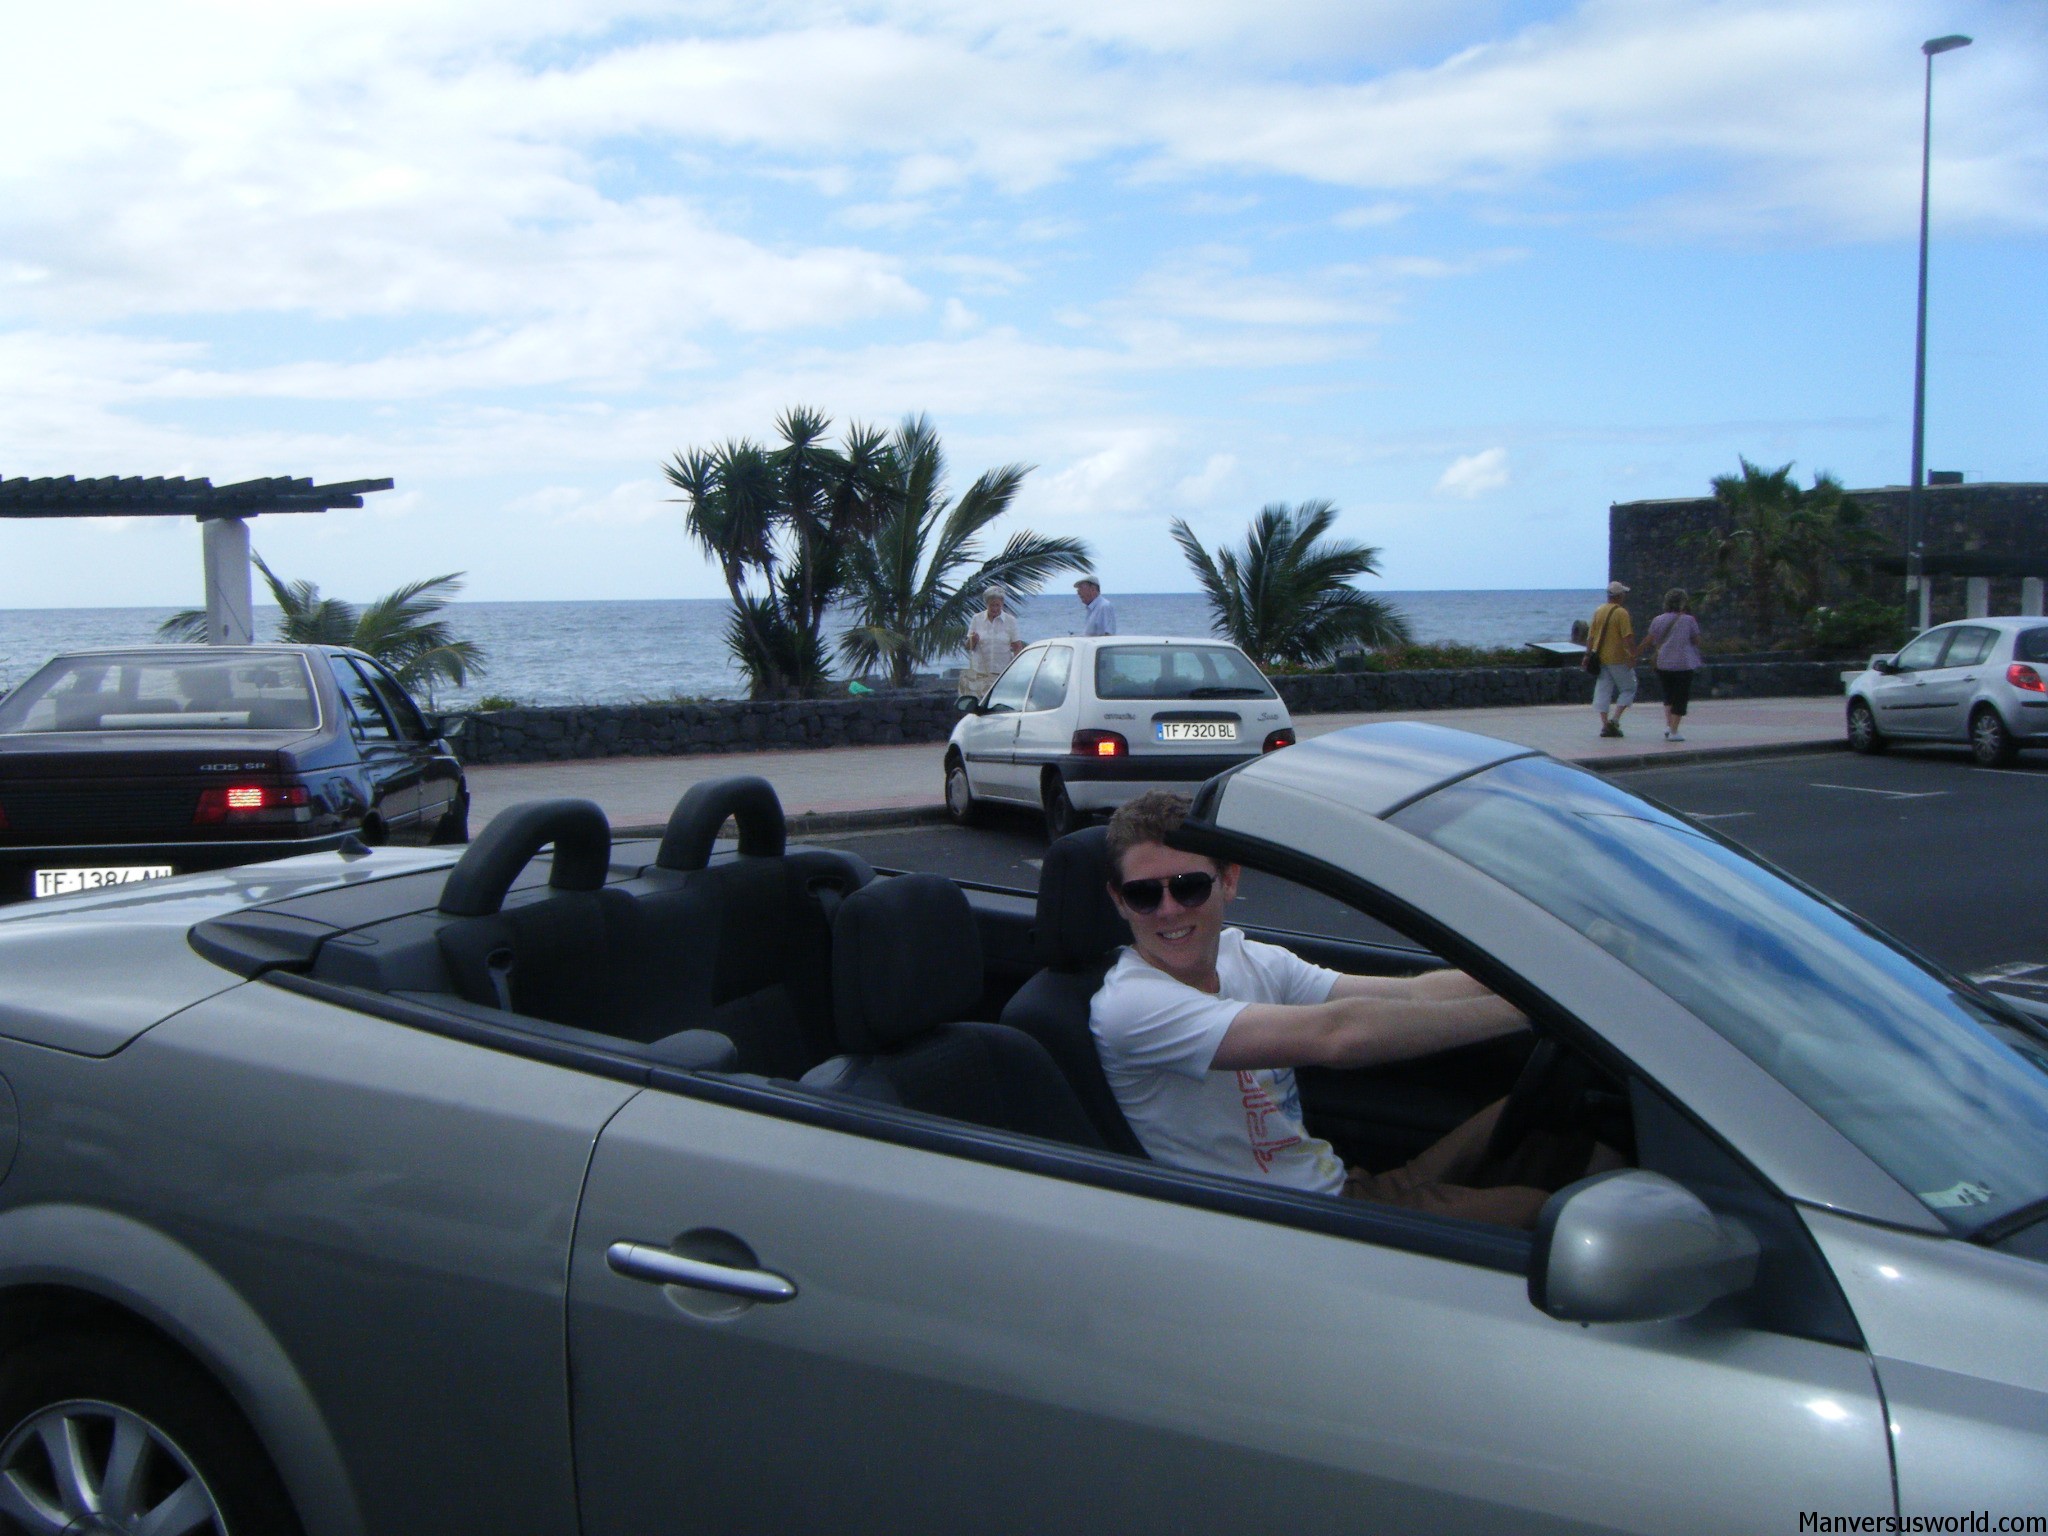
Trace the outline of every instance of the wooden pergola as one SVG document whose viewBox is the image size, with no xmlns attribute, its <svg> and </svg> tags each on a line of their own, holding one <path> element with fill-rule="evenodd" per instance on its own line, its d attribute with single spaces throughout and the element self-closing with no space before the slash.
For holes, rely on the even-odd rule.
<svg viewBox="0 0 2048 1536">
<path fill-rule="evenodd" d="M 309 478 L 273 477 L 216 486 L 207 478 L 161 477 L 108 477 L 93 479 L 62 477 L 0 479 L 0 518 L 44 518 L 190 516 L 202 524 L 208 640 L 217 644 L 248 644 L 254 635 L 247 519 L 263 514 L 310 513 L 363 506 L 363 495 L 394 488 L 390 478 L 317 485 Z"/>
</svg>

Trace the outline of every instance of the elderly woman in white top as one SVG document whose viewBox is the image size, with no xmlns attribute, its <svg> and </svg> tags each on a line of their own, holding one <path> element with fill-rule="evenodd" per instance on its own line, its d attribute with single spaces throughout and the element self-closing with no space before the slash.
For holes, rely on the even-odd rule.
<svg viewBox="0 0 2048 1536">
<path fill-rule="evenodd" d="M 970 622 L 967 643 L 967 662 L 959 679 L 959 693 L 963 696 L 983 697 L 1023 647 L 1014 617 L 1006 612 L 1005 594 L 1000 590 L 992 588 L 985 594 L 985 610 Z"/>
</svg>

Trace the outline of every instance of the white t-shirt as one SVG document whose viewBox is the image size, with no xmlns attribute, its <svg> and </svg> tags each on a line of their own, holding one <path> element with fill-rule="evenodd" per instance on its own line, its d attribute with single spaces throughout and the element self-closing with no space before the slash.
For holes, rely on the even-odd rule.
<svg viewBox="0 0 2048 1536">
<path fill-rule="evenodd" d="M 1230 1024 L 1249 1003 L 1308 1005 L 1327 1001 L 1340 973 L 1304 961 L 1280 946 L 1247 940 L 1236 928 L 1223 929 L 1217 963 L 1221 992 L 1214 996 L 1187 985 L 1147 962 L 1132 947 L 1124 947 L 1091 1003 L 1091 1026 L 1106 1077 L 1132 1129 L 1153 1159 L 1172 1166 L 1263 1179 L 1306 1191 L 1333 1194 L 1343 1188 L 1346 1170 L 1328 1142 L 1309 1136 L 1302 1119 L 1298 1086 L 1293 1069 L 1211 1070 L 1211 1063 Z"/>
<path fill-rule="evenodd" d="M 1082 636 L 1109 636 L 1117 634 L 1117 623 L 1114 608 L 1106 597 L 1099 596 L 1084 608 L 1085 619 Z"/>
</svg>

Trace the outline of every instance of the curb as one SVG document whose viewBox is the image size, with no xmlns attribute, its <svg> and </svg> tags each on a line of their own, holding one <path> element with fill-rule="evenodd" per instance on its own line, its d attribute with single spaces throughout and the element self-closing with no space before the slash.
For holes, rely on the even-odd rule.
<svg viewBox="0 0 2048 1536">
<path fill-rule="evenodd" d="M 1839 737 L 1802 741 L 1766 743 L 1743 746 L 1706 747 L 1675 752 L 1646 752 L 1604 757 L 1566 759 L 1575 765 L 1595 772 L 1624 771 L 1666 767 L 1685 767 L 1708 763 L 1724 763 L 1748 759 L 1818 754 L 1849 750 L 1846 739 Z"/>
</svg>

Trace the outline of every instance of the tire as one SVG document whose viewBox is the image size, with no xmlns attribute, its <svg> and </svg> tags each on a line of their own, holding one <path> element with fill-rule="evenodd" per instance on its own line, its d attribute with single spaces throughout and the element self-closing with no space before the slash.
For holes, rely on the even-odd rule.
<svg viewBox="0 0 2048 1536">
<path fill-rule="evenodd" d="M 196 1523 L 168 1520 L 167 1526 L 199 1536 L 303 1536 L 282 1485 L 232 1399 L 191 1360 L 144 1334 L 59 1333 L 31 1340 L 11 1352 L 0 1370 L 0 1522 L 8 1531 L 51 1536 L 82 1529 L 139 1530 L 142 1516 L 175 1498 Z M 84 1455 L 61 1470 L 49 1446 L 64 1443 L 67 1430 Z M 115 1454 L 137 1447 L 139 1458 Z"/>
<path fill-rule="evenodd" d="M 980 825 L 984 819 L 982 805 L 973 794 L 963 761 L 957 757 L 948 757 L 945 770 L 944 800 L 948 819 L 957 826 L 970 827 Z"/>
<path fill-rule="evenodd" d="M 1055 841 L 1087 824 L 1087 818 L 1072 803 L 1061 778 L 1055 773 L 1047 773 L 1042 788 L 1042 801 L 1048 841 Z"/>
<path fill-rule="evenodd" d="M 470 841 L 469 823 L 470 799 L 466 791 L 458 795 L 457 800 L 436 826 L 430 840 L 433 845 L 451 845 L 466 844 Z"/>
<path fill-rule="evenodd" d="M 1973 758 L 1981 767 L 1998 767 L 2008 765 L 2016 758 L 2018 749 L 2013 737 L 1995 708 L 1985 704 L 1972 715 L 1970 722 L 1970 741 Z"/>
<path fill-rule="evenodd" d="M 1851 749 L 1863 755 L 1874 755 L 1884 752 L 1890 743 L 1878 728 L 1873 712 L 1867 703 L 1859 699 L 1849 705 L 1847 732 Z"/>
</svg>

